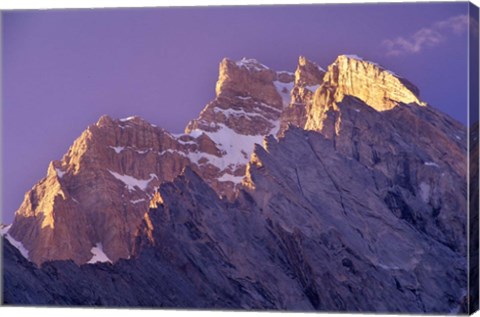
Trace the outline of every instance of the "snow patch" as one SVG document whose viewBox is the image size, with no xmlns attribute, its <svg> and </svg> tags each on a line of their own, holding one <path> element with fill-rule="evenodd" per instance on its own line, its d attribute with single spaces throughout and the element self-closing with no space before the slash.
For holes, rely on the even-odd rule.
<svg viewBox="0 0 480 317">
<path fill-rule="evenodd" d="M 217 156 L 202 152 L 196 151 L 184 154 L 179 153 L 180 155 L 184 155 L 186 157 L 193 163 L 197 165 L 211 164 L 217 167 L 221 170 L 222 170 L 228 167 L 234 167 L 238 164 L 228 162 L 221 157 L 217 157 Z"/>
<path fill-rule="evenodd" d="M 197 138 L 201 136 L 201 135 L 206 132 L 205 131 L 197 129 L 190 131 L 189 135 L 193 137 L 193 138 Z"/>
<path fill-rule="evenodd" d="M 360 111 L 360 109 L 354 109 L 354 112 L 355 110 L 358 114 Z"/>
<path fill-rule="evenodd" d="M 177 142 L 184 145 L 193 144 L 197 144 L 196 142 L 192 140 L 187 141 L 179 140 L 181 139 L 176 139 Z"/>
<path fill-rule="evenodd" d="M 93 264 L 99 262 L 105 263 L 106 262 L 112 263 L 111 261 L 105 253 L 104 254 L 102 243 L 98 242 L 95 247 L 92 247 L 90 252 L 93 254 L 92 258 L 86 263 Z"/>
<path fill-rule="evenodd" d="M 131 200 L 129 201 L 133 204 L 136 204 L 141 202 L 144 201 L 145 201 L 144 197 L 143 199 Z"/>
<path fill-rule="evenodd" d="M 280 129 L 280 120 L 276 120 L 274 123 L 274 127 L 271 129 L 270 134 L 272 134 L 276 140 L 277 138 L 276 136 Z"/>
<path fill-rule="evenodd" d="M 315 92 L 320 86 L 320 84 L 317 85 L 305 86 L 305 88 L 313 92 Z"/>
<path fill-rule="evenodd" d="M 305 88 L 313 92 L 314 92 L 321 86 L 319 85 L 313 85 L 311 86 L 305 86 Z"/>
<path fill-rule="evenodd" d="M 232 183 L 237 184 L 241 183 L 241 182 L 244 177 L 243 175 L 241 176 L 236 176 L 226 173 L 219 178 L 218 177 L 218 181 L 223 182 L 234 182 Z"/>
<path fill-rule="evenodd" d="M 61 169 L 55 168 L 57 174 L 59 178 L 62 178 L 63 176 L 66 172 L 59 170 Z"/>
<path fill-rule="evenodd" d="M 268 67 L 260 63 L 256 60 L 254 59 L 250 59 L 243 57 L 241 60 L 236 62 L 236 65 L 239 67 L 248 68 L 246 69 L 258 71 L 269 69 Z"/>
<path fill-rule="evenodd" d="M 132 147 L 127 147 L 127 149 L 133 150 L 140 154 L 144 154 L 154 149 L 151 148 L 142 150 L 140 150 L 136 149 Z M 126 149 L 126 147 L 122 147 L 118 146 L 117 147 L 109 146 L 111 148 L 118 154 L 122 152 L 122 151 Z"/>
<path fill-rule="evenodd" d="M 283 74 L 294 75 L 294 72 L 286 71 L 277 71 L 277 75 Z"/>
<path fill-rule="evenodd" d="M 455 135 L 455 139 L 456 138 L 459 140 L 461 140 L 461 137 L 459 135 Z"/>
<path fill-rule="evenodd" d="M 14 239 L 10 234 L 6 233 L 4 237 L 18 250 L 25 259 L 29 260 L 29 251 L 24 247 L 22 243 Z M 10 229 L 10 226 L 8 226 L 8 229 Z"/>
<path fill-rule="evenodd" d="M 169 150 L 165 150 L 157 153 L 161 156 L 167 153 L 173 154 L 174 153 L 181 154 L 179 155 L 185 156 L 185 154 L 180 152 L 180 151 L 168 149 Z"/>
<path fill-rule="evenodd" d="M 2 236 L 8 233 L 8 232 L 12 225 L 11 224 L 7 226 L 0 227 L 0 235 Z"/>
<path fill-rule="evenodd" d="M 213 112 L 214 111 L 216 113 L 222 113 L 227 117 L 231 116 L 236 117 L 245 117 L 249 119 L 251 118 L 249 117 L 261 117 L 267 120 L 269 120 L 262 115 L 257 113 L 247 112 L 243 111 L 245 110 L 237 110 L 229 108 L 229 109 L 214 108 Z"/>
<path fill-rule="evenodd" d="M 150 149 L 141 150 L 135 149 L 136 152 L 140 154 L 144 154 L 148 152 L 153 150 L 153 148 L 148 148 Z"/>
<path fill-rule="evenodd" d="M 291 82 L 285 83 L 278 81 L 274 81 L 273 83 L 278 93 L 281 97 L 282 99 L 283 107 L 285 108 L 289 106 L 291 100 L 291 96 L 290 94 L 294 86 L 294 82 L 293 81 Z"/>
<path fill-rule="evenodd" d="M 110 148 L 111 148 L 118 154 L 123 151 L 125 147 L 116 147 L 110 146 Z"/>
<path fill-rule="evenodd" d="M 207 159 L 209 163 L 216 166 L 221 170 L 223 170 L 228 167 L 233 167 L 246 164 L 249 159 L 249 154 L 254 150 L 254 144 L 261 144 L 263 140 L 264 135 L 247 135 L 239 134 L 232 129 L 223 124 L 218 124 L 219 129 L 214 132 L 201 131 L 208 135 L 210 139 L 216 143 L 217 147 L 223 154 L 223 156 L 219 157 L 205 153 L 195 152 L 187 154 L 191 161 L 197 162 L 203 158 Z"/>
<path fill-rule="evenodd" d="M 363 58 L 358 56 L 359 55 L 351 54 L 348 54 L 344 55 L 344 56 L 351 59 L 361 60 L 359 61 L 364 61 L 364 59 Z"/>
<path fill-rule="evenodd" d="M 244 96 L 246 97 L 240 96 L 236 96 L 237 99 L 245 100 L 252 99 L 252 97 L 250 96 Z"/>
<path fill-rule="evenodd" d="M 379 67 L 383 69 L 383 71 L 384 71 L 396 77 L 401 78 L 401 76 L 392 71 L 386 69 L 382 67 Z"/>
<path fill-rule="evenodd" d="M 130 121 L 136 118 L 136 116 L 130 116 L 130 117 L 119 119 L 119 121 L 124 122 Z"/>
<path fill-rule="evenodd" d="M 282 110 L 269 105 L 263 102 L 255 102 L 256 106 L 254 106 L 264 112 L 266 111 L 262 108 L 270 109 L 271 110 L 279 113 L 283 111 Z"/>
<path fill-rule="evenodd" d="M 439 167 L 439 165 L 433 162 L 425 162 L 424 165 L 428 166 Z"/>
<path fill-rule="evenodd" d="M 157 177 L 154 173 L 150 174 L 150 178 L 146 180 L 144 180 L 138 179 L 128 175 L 123 175 L 109 170 L 110 173 L 117 179 L 123 182 L 130 192 L 135 190 L 135 187 L 139 188 L 140 190 L 145 191 L 150 181 Z"/>
<path fill-rule="evenodd" d="M 376 63 L 372 61 L 366 60 L 359 56 L 354 54 L 349 54 L 345 55 L 342 55 L 348 58 L 353 59 L 360 61 L 363 61 L 373 65 L 379 68 L 384 71 L 388 72 L 392 74 L 394 74 L 394 73 L 385 69 L 377 63 Z"/>
</svg>

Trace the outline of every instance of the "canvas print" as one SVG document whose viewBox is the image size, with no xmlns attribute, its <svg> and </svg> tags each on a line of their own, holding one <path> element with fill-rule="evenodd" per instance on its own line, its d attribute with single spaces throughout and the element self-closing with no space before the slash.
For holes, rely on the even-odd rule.
<svg viewBox="0 0 480 317">
<path fill-rule="evenodd" d="M 469 2 L 178 7 L 117 9 L 11 10 L 2 12 L 2 256 L 2 304 L 7 306 L 118 307 L 129 308 L 441 314 L 470 314 L 478 309 L 478 8 Z"/>
</svg>

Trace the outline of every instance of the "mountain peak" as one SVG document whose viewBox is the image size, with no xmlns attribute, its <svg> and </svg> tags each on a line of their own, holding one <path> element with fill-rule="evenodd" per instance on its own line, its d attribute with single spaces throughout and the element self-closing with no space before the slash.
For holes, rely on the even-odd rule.
<svg viewBox="0 0 480 317">
<path fill-rule="evenodd" d="M 185 129 L 186 133 L 190 133 L 195 130 L 214 132 L 218 131 L 220 124 L 242 135 L 264 135 L 270 133 L 276 126 L 276 122 L 284 106 L 283 96 L 289 95 L 289 90 L 285 92 L 282 88 L 289 85 L 284 81 L 288 80 L 288 75 L 283 73 L 279 74 L 254 59 L 243 58 L 242 60 L 235 62 L 225 57 L 221 62 L 219 68 L 219 76 L 216 86 L 216 98 L 204 108 L 197 119 L 191 121 Z"/>
<path fill-rule="evenodd" d="M 113 119 L 109 116 L 105 114 L 99 118 L 99 119 L 96 124 L 98 126 L 107 126 L 113 123 Z"/>
<path fill-rule="evenodd" d="M 268 69 L 270 68 L 261 63 L 257 60 L 253 58 L 249 58 L 243 57 L 242 59 L 234 63 L 239 67 L 244 68 L 245 68 L 251 71 L 259 71 Z"/>
<path fill-rule="evenodd" d="M 355 54 L 342 54 L 337 57 L 337 60 L 344 59 L 353 59 L 359 61 L 365 61 L 364 58 L 361 57 Z M 377 64 L 369 61 L 368 61 L 366 61 L 373 64 Z"/>
<path fill-rule="evenodd" d="M 216 86 L 216 93 L 217 97 L 222 96 L 228 97 L 237 96 L 249 96 L 254 97 L 264 102 L 273 97 L 276 93 L 272 83 L 276 78 L 276 72 L 270 69 L 256 60 L 244 58 L 239 61 L 235 62 L 225 57 L 220 64 L 219 69 L 219 77 Z"/>
<path fill-rule="evenodd" d="M 295 72 L 295 85 L 303 87 L 306 86 L 311 86 L 320 85 L 323 79 L 324 73 L 325 75 L 325 70 L 319 66 L 315 63 L 309 60 L 305 56 L 300 56 L 299 59 L 297 68 Z"/>
<path fill-rule="evenodd" d="M 426 106 L 426 103 L 420 101 L 418 88 L 405 79 L 375 63 L 366 60 L 356 55 L 340 55 L 329 67 L 324 79 L 325 85 L 330 89 L 335 88 L 334 100 L 339 103 L 345 95 L 350 95 L 358 98 L 376 110 L 381 111 L 390 110 L 400 103 L 407 104 L 416 104 L 420 106 Z"/>
</svg>

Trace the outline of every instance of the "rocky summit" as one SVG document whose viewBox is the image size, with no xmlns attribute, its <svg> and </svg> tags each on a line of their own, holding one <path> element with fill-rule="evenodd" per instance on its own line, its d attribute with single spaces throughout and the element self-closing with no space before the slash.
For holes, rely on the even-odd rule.
<svg viewBox="0 0 480 317">
<path fill-rule="evenodd" d="M 352 55 L 341 55 L 325 69 L 301 56 L 295 72 L 275 71 L 253 59 L 221 60 L 215 97 L 180 135 L 174 135 L 138 117 L 114 119 L 104 115 L 76 140 L 61 160 L 50 163 L 46 176 L 27 193 L 11 227 L 1 227 L 4 244 L 4 304 L 43 305 L 67 305 L 275 310 L 440 313 L 465 313 L 468 308 L 467 217 L 467 128 L 420 99 L 419 89 L 405 79 L 379 65 Z"/>
</svg>

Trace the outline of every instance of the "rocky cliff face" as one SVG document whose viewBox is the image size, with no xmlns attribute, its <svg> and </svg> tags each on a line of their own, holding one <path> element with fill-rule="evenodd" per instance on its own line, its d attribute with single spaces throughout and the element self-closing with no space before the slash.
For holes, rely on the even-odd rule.
<svg viewBox="0 0 480 317">
<path fill-rule="evenodd" d="M 323 81 L 325 71 L 315 63 L 308 60 L 302 56 L 299 59 L 297 68 L 295 72 L 295 79 L 293 88 L 291 92 L 291 98 L 288 106 L 282 113 L 278 134 L 282 136 L 286 129 L 291 125 L 299 127 L 304 127 L 307 119 L 307 109 L 312 105 L 313 94 Z"/>
<path fill-rule="evenodd" d="M 264 136 L 277 133 L 279 128 L 279 120 L 284 108 L 288 105 L 293 76 L 285 72 L 276 72 L 255 60 L 245 58 L 237 62 L 225 59 L 220 63 L 219 78 L 216 87 L 216 98 L 204 108 L 197 119 L 190 121 L 184 132 L 193 136 L 204 135 L 215 143 L 219 151 L 218 157 L 206 158 L 201 169 L 208 169 L 212 175 L 210 183 L 219 194 L 232 198 L 245 173 L 245 168 L 255 143 L 261 143 Z"/>
<path fill-rule="evenodd" d="M 315 102 L 308 105 L 308 118 L 305 124 L 305 129 L 316 130 L 322 130 L 327 112 L 337 110 L 335 106 L 347 96 L 355 97 L 362 101 L 367 105 L 378 111 L 384 111 L 394 109 L 399 103 L 408 104 L 415 104 L 419 106 L 427 106 L 418 99 L 418 89 L 406 80 L 374 63 L 365 61 L 356 56 L 347 55 L 343 55 L 338 57 L 334 63 L 328 67 L 328 70 L 324 76 L 322 85 L 316 93 Z M 339 125 L 340 121 L 335 124 Z"/>
<path fill-rule="evenodd" d="M 284 72 L 277 73 L 256 61 L 244 59 L 237 63 L 224 58 L 220 65 L 220 74 L 216 89 L 217 97 L 205 107 L 198 119 L 194 120 L 187 126 L 185 134 L 175 136 L 137 117 L 114 120 L 105 115 L 95 124 L 89 127 L 74 143 L 62 160 L 51 162 L 46 176 L 27 193 L 22 204 L 16 213 L 15 221 L 9 233 L 29 250 L 31 260 L 38 264 L 48 260 L 72 259 L 79 264 L 92 260 L 92 249 L 101 244 L 102 250 L 111 261 L 130 257 L 135 231 L 159 184 L 166 181 L 172 181 L 185 166 L 189 165 L 198 173 L 221 195 L 232 198 L 245 173 L 245 167 L 255 143 L 261 143 L 263 136 L 278 131 L 279 118 L 284 106 L 284 99 L 291 93 L 287 88 L 293 78 Z"/>
<path fill-rule="evenodd" d="M 419 100 L 418 89 L 404 79 L 374 64 L 353 56 L 340 56 L 326 71 L 302 57 L 294 74 L 274 71 L 254 60 L 221 61 L 216 97 L 186 129 L 185 134 L 175 136 L 138 118 L 118 120 L 102 117 L 97 124 L 88 128 L 60 161 L 51 163 L 46 177 L 27 194 L 8 235 L 27 249 L 30 257 L 40 268 L 27 263 L 10 244 L 6 243 L 5 303 L 143 306 L 349 311 L 452 313 L 465 311 L 467 276 L 467 136 L 465 127 Z M 48 261 L 70 259 L 79 264 L 107 258 L 111 263 L 76 265 L 68 261 Z M 35 290 L 35 296 L 29 295 L 25 284 Z"/>
<path fill-rule="evenodd" d="M 77 263 L 85 263 L 92 258 L 91 249 L 98 244 L 102 245 L 104 251 L 112 261 L 129 257 L 131 250 L 130 242 L 143 214 L 142 210 L 146 210 L 155 188 L 163 181 L 172 181 L 187 163 L 187 159 L 174 151 L 187 150 L 187 145 L 180 143 L 168 133 L 136 117 L 123 120 L 113 120 L 105 115 L 96 124 L 91 126 L 79 137 L 60 161 L 55 161 L 50 164 L 46 177 L 29 191 L 16 214 L 15 220 L 9 232 L 14 238 L 22 242 L 30 252 L 30 259 L 38 264 L 48 260 L 72 259 Z"/>
</svg>

